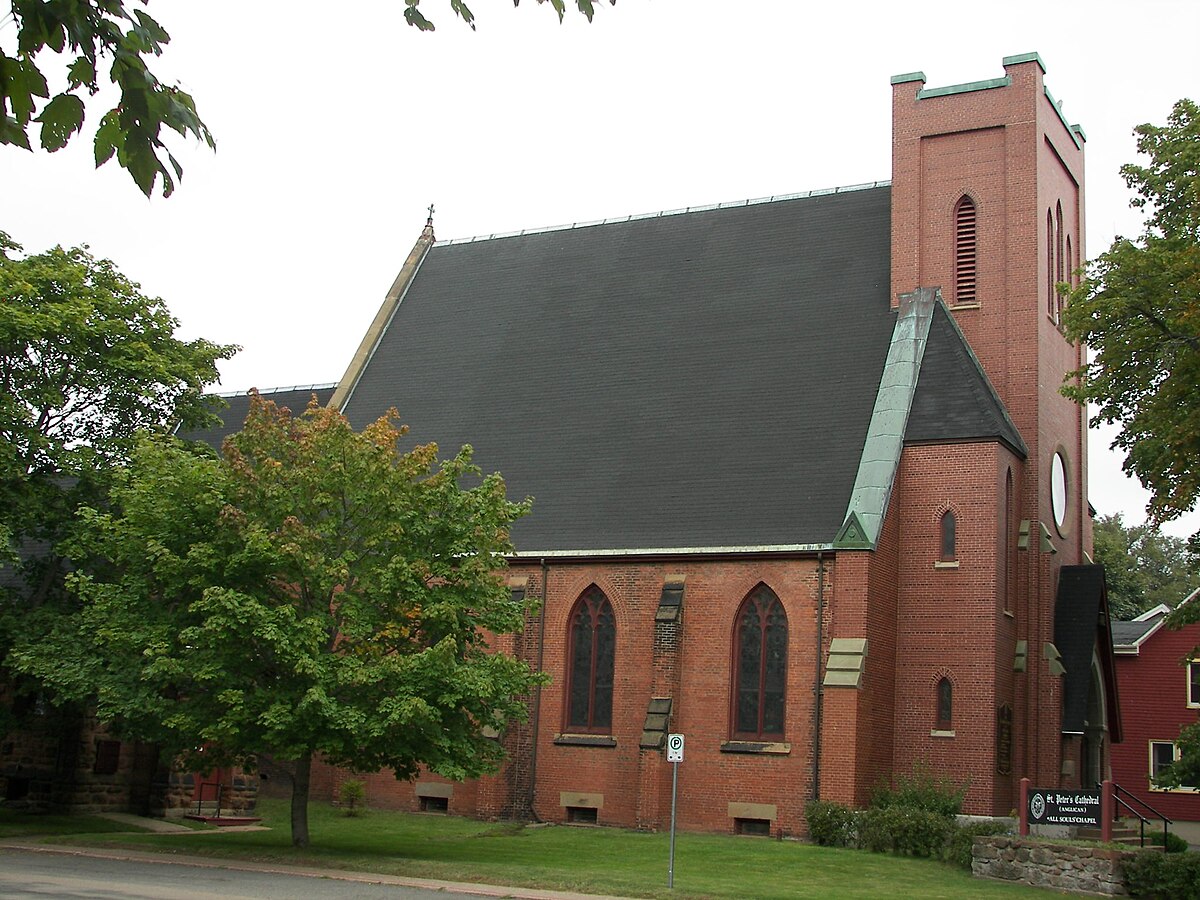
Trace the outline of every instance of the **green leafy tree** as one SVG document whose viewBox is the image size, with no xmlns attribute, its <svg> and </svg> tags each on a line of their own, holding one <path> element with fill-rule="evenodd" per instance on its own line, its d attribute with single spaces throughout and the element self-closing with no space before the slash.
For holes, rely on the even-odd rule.
<svg viewBox="0 0 1200 900">
<path fill-rule="evenodd" d="M 99 94 L 102 68 L 108 66 L 108 78 L 119 90 L 119 102 L 102 115 L 93 142 L 97 168 L 114 157 L 148 197 L 160 178 L 163 197 L 173 193 L 175 180 L 182 177 L 182 167 L 163 141 L 165 129 L 185 137 L 189 135 L 215 149 L 214 138 L 198 114 L 192 97 L 177 86 L 163 84 L 149 67 L 150 59 L 161 55 L 171 38 L 165 29 L 142 8 L 149 0 L 10 0 L 10 18 L 15 25 L 16 47 L 0 48 L 0 143 L 31 149 L 31 133 L 37 124 L 41 146 L 51 152 L 61 149 L 83 128 L 86 112 L 85 97 Z M 418 10 L 420 0 L 405 0 L 405 20 L 420 30 L 433 30 L 435 25 Z M 49 54 L 66 64 L 65 78 L 52 88 L 44 62 Z M 474 29 L 474 15 L 463 0 L 450 0 L 451 9 Z M 576 7 L 591 20 L 594 13 L 594 0 L 576 0 Z M 562 20 L 565 10 L 564 0 L 548 0 Z M 0 38 L 4 37 L 5 20 L 0 19 Z"/>
<path fill-rule="evenodd" d="M 1135 129 L 1139 152 L 1149 158 L 1147 165 L 1127 164 L 1120 171 L 1136 195 L 1131 204 L 1149 212 L 1142 235 L 1133 241 L 1120 237 L 1090 265 L 1087 279 L 1070 294 L 1063 321 L 1069 337 L 1084 341 L 1093 352 L 1077 383 L 1064 386 L 1064 393 L 1098 407 L 1092 423 L 1118 423 L 1121 429 L 1113 445 L 1126 451 L 1124 468 L 1151 492 L 1148 513 L 1155 524 L 1170 520 L 1192 509 L 1200 498 L 1200 107 L 1186 98 L 1175 103 L 1165 126 L 1146 124 Z"/>
<path fill-rule="evenodd" d="M 140 429 L 167 429 L 175 420 L 196 425 L 211 415 L 202 392 L 218 378 L 216 361 L 229 358 L 237 349 L 200 340 L 185 342 L 174 336 L 178 324 L 161 300 L 148 298 L 108 260 L 96 259 L 84 248 L 54 249 L 26 257 L 8 236 L 0 232 L 0 536 L 5 574 L 0 591 L 0 670 L 15 633 L 36 633 L 61 614 L 63 565 L 59 546 L 73 526 L 75 509 L 80 503 L 100 504 L 112 471 L 128 458 Z M 0 735 L 13 725 L 5 710 L 0 710 Z"/>
<path fill-rule="evenodd" d="M 1094 531 L 1095 560 L 1104 565 L 1111 613 L 1115 619 L 1129 620 L 1161 603 L 1173 608 L 1200 584 L 1200 561 L 1188 541 L 1164 533 L 1152 524 L 1126 526 L 1120 513 L 1096 519 Z"/>
<path fill-rule="evenodd" d="M 389 767 L 410 778 L 421 765 L 458 780 L 496 770 L 504 751 L 491 734 L 525 715 L 523 696 L 542 680 L 522 662 L 488 649 L 487 636 L 520 629 L 526 610 L 502 581 L 510 525 L 529 505 L 509 502 L 499 475 L 480 478 L 468 448 L 439 464 L 435 444 L 400 452 L 394 412 L 356 434 L 341 415 L 314 404 L 299 418 L 255 396 L 243 431 L 228 440 L 221 461 L 164 438 L 143 440 L 111 495 L 113 512 L 83 511 L 88 527 L 74 547 L 79 569 L 70 582 L 83 607 L 44 641 L 26 644 L 15 654 L 21 666 L 69 700 L 95 699 L 100 717 L 122 734 L 156 742 L 194 767 L 253 763 L 259 753 L 293 763 L 292 843 L 308 845 L 307 807 L 310 769 L 314 754 L 360 771 Z"/>
</svg>

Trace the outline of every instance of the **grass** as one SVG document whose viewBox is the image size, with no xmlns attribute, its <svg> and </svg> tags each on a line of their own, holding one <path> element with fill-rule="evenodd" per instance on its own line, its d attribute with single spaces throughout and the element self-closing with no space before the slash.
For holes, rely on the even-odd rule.
<svg viewBox="0 0 1200 900">
<path fill-rule="evenodd" d="M 657 898 L 873 898 L 885 894 L 931 898 L 1011 898 L 1048 896 L 1045 890 L 973 879 L 968 873 L 939 862 L 817 847 L 797 842 L 686 833 L 677 836 L 674 891 L 666 888 L 669 836 L 607 828 L 527 827 L 510 823 L 485 823 L 462 818 L 369 811 L 352 818 L 322 803 L 310 806 L 311 847 L 302 850 L 291 847 L 286 802 L 262 800 L 259 812 L 272 830 L 234 833 L 111 834 L 113 823 L 88 817 L 74 817 L 76 822 L 103 823 L 102 830 L 85 835 L 78 831 L 38 831 L 60 836 L 55 840 L 257 861 L 355 870 L 395 875 Z M 52 817 L 29 817 L 33 828 Z"/>
<path fill-rule="evenodd" d="M 131 826 L 96 816 L 25 813 L 0 807 L 0 840 L 32 836 L 43 837 L 69 835 L 92 835 L 133 831 Z"/>
</svg>

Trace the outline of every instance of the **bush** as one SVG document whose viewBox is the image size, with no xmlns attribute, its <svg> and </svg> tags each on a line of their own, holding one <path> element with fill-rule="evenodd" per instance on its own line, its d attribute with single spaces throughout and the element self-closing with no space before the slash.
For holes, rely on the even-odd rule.
<svg viewBox="0 0 1200 900">
<path fill-rule="evenodd" d="M 1005 834 L 1010 830 L 1008 826 L 999 822 L 976 822 L 956 828 L 950 835 L 943 853 L 943 859 L 947 862 L 970 871 L 972 867 L 972 849 L 974 837 Z"/>
<path fill-rule="evenodd" d="M 827 801 L 811 801 L 804 807 L 811 841 L 821 846 L 844 847 L 853 845 L 856 841 L 856 815 L 854 811 L 839 803 Z"/>
<path fill-rule="evenodd" d="M 358 816 L 365 801 L 365 783 L 360 780 L 349 780 L 342 783 L 339 790 L 339 798 L 345 809 L 345 816 Z"/>
<path fill-rule="evenodd" d="M 858 845 L 874 852 L 889 852 L 906 855 L 940 858 L 954 825 L 951 818 L 939 812 L 904 805 L 891 805 L 863 810 L 858 816 Z"/>
<path fill-rule="evenodd" d="M 1126 885 L 1131 895 L 1136 897 L 1159 898 L 1166 900 L 1184 900 L 1188 898 L 1200 898 L 1200 853 L 1186 852 L 1167 854 L 1157 851 L 1143 851 L 1123 863 Z"/>
<path fill-rule="evenodd" d="M 1165 846 L 1166 853 L 1178 853 L 1187 851 L 1190 848 L 1188 842 L 1177 834 L 1172 832 L 1166 832 L 1164 841 L 1164 833 L 1155 831 L 1149 835 L 1148 839 L 1150 843 L 1156 846 Z"/>
<path fill-rule="evenodd" d="M 926 769 L 917 767 L 910 776 L 898 776 L 895 788 L 881 787 L 871 796 L 871 808 L 900 807 L 923 810 L 952 818 L 960 813 L 966 787 L 955 783 L 948 777 L 935 777 Z"/>
</svg>

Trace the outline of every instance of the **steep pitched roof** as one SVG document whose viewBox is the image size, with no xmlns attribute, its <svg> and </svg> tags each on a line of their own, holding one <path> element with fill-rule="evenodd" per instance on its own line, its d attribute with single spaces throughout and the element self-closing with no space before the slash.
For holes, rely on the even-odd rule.
<svg viewBox="0 0 1200 900">
<path fill-rule="evenodd" d="M 951 314 L 939 303 L 935 309 L 918 385 L 909 416 L 906 442 L 925 443 L 992 439 L 1002 441 L 1021 457 L 1027 456 L 1027 447 Z"/>
<path fill-rule="evenodd" d="M 829 547 L 845 519 L 896 318 L 890 303 L 890 187 L 879 186 L 488 239 L 435 244 L 418 261 L 410 284 L 393 292 L 358 377 L 347 380 L 342 410 L 358 429 L 395 405 L 415 442 L 437 441 L 445 454 L 471 442 L 482 470 L 503 472 L 512 496 L 534 496 L 534 511 L 512 531 L 519 552 L 530 555 Z M 942 325 L 933 333 L 935 377 L 921 379 L 920 440 L 938 438 L 937 405 L 957 411 L 939 432 L 944 439 L 1009 439 L 998 403 L 956 329 Z M 965 392 L 970 399 L 944 398 L 943 393 Z"/>
<path fill-rule="evenodd" d="M 213 395 L 213 410 L 220 421 L 210 428 L 187 431 L 177 431 L 175 435 L 185 440 L 205 442 L 219 451 L 226 437 L 240 430 L 249 411 L 250 400 L 248 391 L 229 394 Z M 260 395 L 282 407 L 287 407 L 295 415 L 302 414 L 315 394 L 320 405 L 328 404 L 336 385 L 332 384 L 316 384 L 312 385 L 260 390 Z"/>
</svg>

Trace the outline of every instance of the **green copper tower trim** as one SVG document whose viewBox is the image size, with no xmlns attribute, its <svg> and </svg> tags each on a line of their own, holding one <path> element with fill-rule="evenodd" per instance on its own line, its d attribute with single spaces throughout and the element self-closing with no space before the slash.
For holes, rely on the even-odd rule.
<svg viewBox="0 0 1200 900">
<path fill-rule="evenodd" d="M 941 301 L 940 288 L 919 288 L 914 292 L 901 295 L 899 310 L 844 523 L 835 544 L 842 540 L 851 541 L 850 532 L 861 533 L 862 548 L 873 547 L 877 543 L 899 465 L 907 423 L 927 342 L 935 304 Z"/>
</svg>

